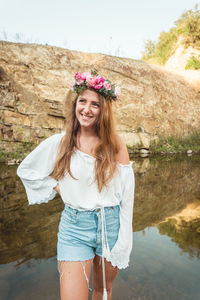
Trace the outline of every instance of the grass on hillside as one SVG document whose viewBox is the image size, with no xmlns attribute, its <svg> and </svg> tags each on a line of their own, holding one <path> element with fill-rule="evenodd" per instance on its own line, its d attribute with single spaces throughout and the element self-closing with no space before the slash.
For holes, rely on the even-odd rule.
<svg viewBox="0 0 200 300">
<path fill-rule="evenodd" d="M 184 136 L 177 135 L 165 137 L 160 137 L 158 141 L 153 141 L 150 145 L 150 151 L 161 152 L 185 152 L 188 150 L 196 151 L 200 151 L 200 132 L 196 131 L 193 134 L 189 135 L 182 137 Z"/>
</svg>

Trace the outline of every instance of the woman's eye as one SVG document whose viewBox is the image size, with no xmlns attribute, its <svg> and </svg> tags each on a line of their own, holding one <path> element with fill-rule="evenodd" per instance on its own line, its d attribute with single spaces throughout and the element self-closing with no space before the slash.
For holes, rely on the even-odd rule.
<svg viewBox="0 0 200 300">
<path fill-rule="evenodd" d="M 95 106 L 99 107 L 100 105 L 98 103 L 94 103 Z"/>
</svg>

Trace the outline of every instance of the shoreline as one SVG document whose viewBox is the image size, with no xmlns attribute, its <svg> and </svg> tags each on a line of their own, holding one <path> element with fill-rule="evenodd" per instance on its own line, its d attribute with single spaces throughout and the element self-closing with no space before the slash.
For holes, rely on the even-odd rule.
<svg viewBox="0 0 200 300">
<path fill-rule="evenodd" d="M 195 151 L 195 150 L 190 149 L 191 152 L 189 153 L 188 154 L 186 150 L 180 151 L 158 151 L 146 149 L 145 153 L 141 152 L 140 153 L 141 149 L 140 149 L 134 150 L 128 149 L 128 152 L 130 156 L 131 157 L 136 156 L 134 157 L 144 158 L 148 157 L 165 156 L 171 156 L 182 155 L 186 155 L 187 157 L 200 154 L 200 150 Z M 19 164 L 30 152 L 23 153 L 15 152 L 2 152 L 4 151 L 0 152 L 0 163 L 4 164 L 5 163 L 10 165 Z M 142 148 L 143 151 L 145 149 L 143 148 Z"/>
<path fill-rule="evenodd" d="M 144 155 L 144 154 L 149 156 L 150 155 L 158 155 L 162 154 L 166 155 L 181 154 L 185 154 L 189 156 L 189 155 L 196 154 L 200 154 L 200 150 L 197 150 L 197 151 L 189 149 L 192 152 L 188 153 L 187 154 L 187 150 L 179 151 L 159 151 L 145 150 L 148 152 L 144 153 L 141 153 L 140 150 L 135 150 L 129 151 L 127 152 L 131 155 L 137 154 L 140 155 Z"/>
</svg>

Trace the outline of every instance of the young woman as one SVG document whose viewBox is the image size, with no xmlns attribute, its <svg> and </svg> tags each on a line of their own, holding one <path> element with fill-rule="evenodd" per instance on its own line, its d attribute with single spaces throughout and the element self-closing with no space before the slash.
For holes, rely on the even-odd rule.
<svg viewBox="0 0 200 300">
<path fill-rule="evenodd" d="M 60 290 L 61 300 L 88 300 L 89 280 L 93 264 L 93 300 L 107 299 L 112 300 L 112 284 L 120 268 L 127 268 L 132 247 L 132 223 L 135 179 L 125 142 L 115 132 L 112 109 L 112 101 L 118 100 L 119 88 L 113 85 L 95 72 L 86 72 L 82 73 L 76 72 L 71 88 L 77 95 L 67 120 L 65 131 L 60 134 L 55 134 L 45 140 L 22 161 L 17 170 L 17 174 L 21 179 L 25 187 L 29 204 L 44 203 L 54 198 L 58 191 L 65 205 L 59 224 L 57 250 L 58 270 L 60 274 Z"/>
</svg>

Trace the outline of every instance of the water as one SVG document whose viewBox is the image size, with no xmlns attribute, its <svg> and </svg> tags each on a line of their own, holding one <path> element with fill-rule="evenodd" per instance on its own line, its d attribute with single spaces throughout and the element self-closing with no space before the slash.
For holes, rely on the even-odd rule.
<svg viewBox="0 0 200 300">
<path fill-rule="evenodd" d="M 134 162 L 133 167 L 135 172 L 136 182 L 133 229 L 133 248 L 129 268 L 119 271 L 113 286 L 113 300 L 200 300 L 200 175 L 200 156 L 184 157 L 180 156 L 170 158 L 164 157 L 139 159 L 133 158 Z M 1 189 L 0 222 L 0 300 L 7 300 L 44 300 L 59 299 L 59 278 L 56 263 L 56 252 L 57 232 L 60 215 L 64 206 L 59 196 L 47 204 L 28 206 L 24 189 L 20 180 L 16 175 L 16 166 L 1 165 L 0 170 Z"/>
<path fill-rule="evenodd" d="M 160 235 L 158 229 L 153 227 L 151 227 L 142 232 L 134 233 L 134 244 L 133 253 L 131 257 L 131 261 L 130 268 L 119 273 L 118 282 L 115 283 L 113 298 L 117 300 L 121 299 L 132 300 L 146 299 L 150 300 L 157 299 L 161 300 L 177 299 L 188 300 L 199 299 L 200 291 L 199 281 L 200 279 L 200 261 L 195 257 L 191 259 L 187 253 L 183 254 L 179 247 L 171 241 L 169 237 Z"/>
</svg>

